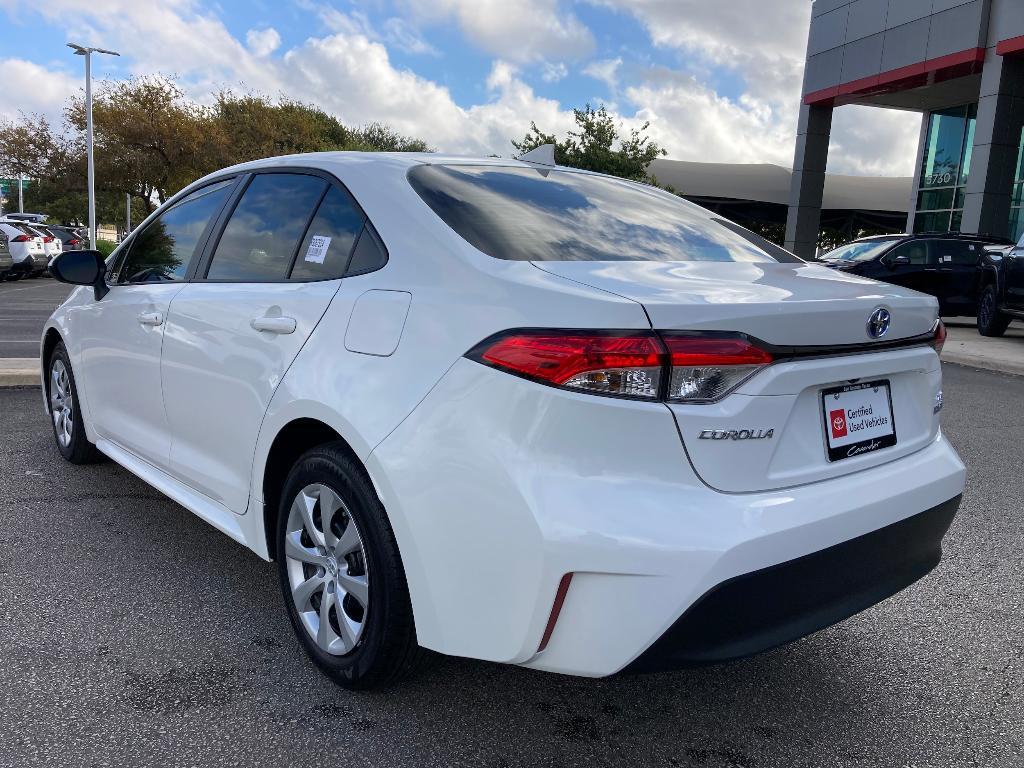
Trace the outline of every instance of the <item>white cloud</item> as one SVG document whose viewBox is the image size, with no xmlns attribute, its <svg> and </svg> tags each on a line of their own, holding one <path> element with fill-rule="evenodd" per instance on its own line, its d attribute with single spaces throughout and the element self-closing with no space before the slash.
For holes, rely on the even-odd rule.
<svg viewBox="0 0 1024 768">
<path fill-rule="evenodd" d="M 656 71 L 627 91 L 631 99 L 652 121 L 652 129 L 674 158 L 737 162 L 774 162 L 788 167 L 792 162 L 811 3 L 805 0 L 731 0 L 711 3 L 706 0 L 586 0 L 634 15 L 645 27 L 655 45 L 682 52 L 709 66 L 730 68 L 744 78 L 744 92 L 737 98 L 723 99 L 698 81 L 685 82 L 674 72 L 663 78 Z M 858 107 L 841 107 L 835 114 L 828 170 L 843 173 L 906 175 L 912 173 L 920 117 L 916 114 Z M 682 106 L 703 111 L 687 112 Z"/>
<path fill-rule="evenodd" d="M 594 46 L 594 40 L 588 28 L 572 13 L 562 8 L 557 0 L 402 0 L 416 18 L 427 23 L 441 23 L 454 18 L 468 39 L 482 50 L 503 60 L 519 62 L 578 59 L 590 53 Z"/>
<path fill-rule="evenodd" d="M 606 59 L 593 61 L 583 68 L 582 73 L 606 84 L 611 92 L 615 92 L 618 87 L 618 71 L 622 64 L 622 57 L 612 59 Z"/>
<path fill-rule="evenodd" d="M 560 62 L 556 63 L 544 62 L 541 67 L 541 77 L 544 82 L 550 83 L 557 82 L 565 78 L 568 74 L 568 68 L 564 63 Z"/>
<path fill-rule="evenodd" d="M 0 102 L 0 115 L 3 119 L 14 120 L 23 115 L 41 114 L 53 123 L 59 123 L 65 101 L 84 87 L 84 73 L 79 77 L 50 70 L 32 62 L 12 58 L 0 60 L 0 68 L 4 73 L 4 97 Z M 73 59 L 77 63 L 81 59 Z"/>
<path fill-rule="evenodd" d="M 247 45 L 249 49 L 255 56 L 262 57 L 267 56 L 279 48 L 281 41 L 279 33 L 272 26 L 261 30 L 253 29 L 248 30 L 246 38 Z"/>
</svg>

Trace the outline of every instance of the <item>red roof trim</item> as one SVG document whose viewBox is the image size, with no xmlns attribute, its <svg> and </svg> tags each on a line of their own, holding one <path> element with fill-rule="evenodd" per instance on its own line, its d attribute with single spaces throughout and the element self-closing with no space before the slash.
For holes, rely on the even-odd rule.
<svg viewBox="0 0 1024 768">
<path fill-rule="evenodd" d="M 856 101 L 858 97 L 896 92 L 978 72 L 984 61 L 985 48 L 973 48 L 891 70 L 875 75 L 806 94 L 803 103 L 810 105 L 830 105 L 835 106 Z M 1024 37 L 1018 39 L 1024 51 Z"/>
<path fill-rule="evenodd" d="M 995 48 L 998 55 L 1004 56 L 1024 54 L 1024 35 L 1000 41 Z"/>
</svg>

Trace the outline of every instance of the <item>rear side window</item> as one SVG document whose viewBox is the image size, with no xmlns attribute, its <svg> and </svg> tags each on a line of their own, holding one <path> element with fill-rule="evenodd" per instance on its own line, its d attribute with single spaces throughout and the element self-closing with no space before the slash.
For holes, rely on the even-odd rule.
<svg viewBox="0 0 1024 768">
<path fill-rule="evenodd" d="M 183 280 L 196 248 L 212 219 L 224 204 L 235 180 L 230 179 L 206 186 L 188 195 L 160 215 L 135 235 L 127 255 L 117 271 L 117 283 L 177 281 Z"/>
<path fill-rule="evenodd" d="M 285 280 L 308 225 L 328 185 L 323 179 L 307 175 L 270 173 L 255 176 L 246 189 L 227 223 L 217 246 L 207 273 L 207 279 L 245 282 L 260 282 Z"/>
<path fill-rule="evenodd" d="M 368 273 L 382 268 L 387 263 L 387 253 L 375 231 L 367 224 L 360 235 L 351 259 L 346 275 L 353 276 Z"/>
<path fill-rule="evenodd" d="M 941 265 L 953 265 L 976 266 L 983 251 L 981 244 L 963 241 L 949 240 L 939 240 L 932 243 L 932 248 L 936 255 L 937 262 Z"/>
<path fill-rule="evenodd" d="M 750 238 L 675 195 L 631 182 L 570 171 L 514 167 L 422 165 L 410 170 L 408 177 L 413 188 L 437 216 L 474 247 L 495 258 L 530 261 L 634 261 L 801 262 L 796 256 L 778 248 L 770 253 Z"/>
<path fill-rule="evenodd" d="M 357 238 L 363 227 L 365 218 L 351 197 L 345 191 L 333 186 L 322 201 L 305 235 L 290 276 L 291 280 L 312 280 L 335 279 L 343 276 Z"/>
</svg>

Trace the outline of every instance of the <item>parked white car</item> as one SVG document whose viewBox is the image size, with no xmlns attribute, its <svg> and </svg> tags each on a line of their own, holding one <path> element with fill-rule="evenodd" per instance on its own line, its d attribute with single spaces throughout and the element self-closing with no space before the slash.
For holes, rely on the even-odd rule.
<svg viewBox="0 0 1024 768">
<path fill-rule="evenodd" d="M 932 297 L 813 265 L 672 194 L 624 180 L 525 162 L 406 154 L 328 153 L 282 157 L 231 167 L 192 184 L 152 215 L 104 263 L 95 251 L 66 252 L 53 263 L 55 278 L 81 285 L 46 323 L 41 352 L 45 400 L 61 455 L 76 464 L 107 455 L 263 558 L 277 560 L 286 609 L 306 652 L 323 671 L 348 688 L 379 686 L 408 673 L 424 649 L 576 675 L 596 676 L 734 659 L 785 643 L 850 616 L 911 584 L 933 568 L 964 488 L 965 468 L 940 431 L 942 326 Z"/>
<path fill-rule="evenodd" d="M 0 221 L 0 231 L 7 235 L 9 247 L 13 263 L 11 276 L 16 278 L 34 276 L 40 274 L 47 266 L 46 252 L 43 237 L 29 228 L 24 222 L 2 217 Z"/>
<path fill-rule="evenodd" d="M 53 259 L 61 253 L 63 249 L 63 241 L 44 225 L 36 224 L 28 224 L 28 228 L 42 238 L 43 242 L 47 269 L 52 263 Z"/>
</svg>

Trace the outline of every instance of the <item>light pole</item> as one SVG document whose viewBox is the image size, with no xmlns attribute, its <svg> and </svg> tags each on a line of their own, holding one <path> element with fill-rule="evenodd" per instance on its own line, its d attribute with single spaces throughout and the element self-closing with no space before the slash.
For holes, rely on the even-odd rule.
<svg viewBox="0 0 1024 768">
<path fill-rule="evenodd" d="M 96 250 L 95 193 L 93 146 L 92 94 L 91 83 L 91 54 L 95 52 L 116 56 L 121 55 L 113 51 L 92 47 L 87 47 L 71 43 L 66 44 L 75 51 L 76 55 L 85 56 L 86 96 L 87 165 L 88 201 L 88 209 L 90 248 Z"/>
</svg>

